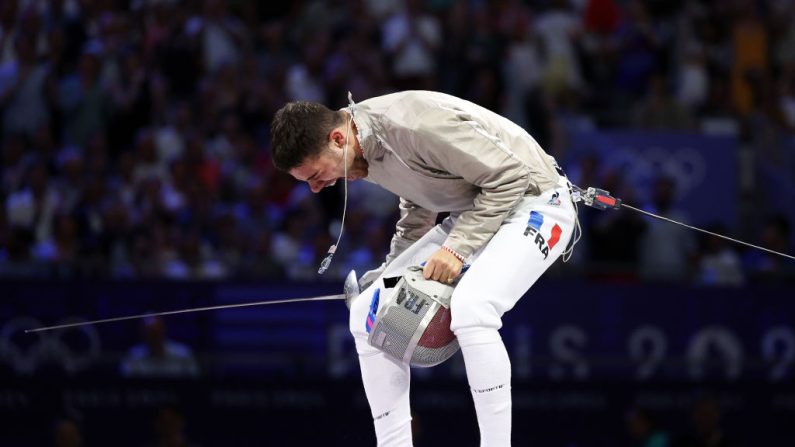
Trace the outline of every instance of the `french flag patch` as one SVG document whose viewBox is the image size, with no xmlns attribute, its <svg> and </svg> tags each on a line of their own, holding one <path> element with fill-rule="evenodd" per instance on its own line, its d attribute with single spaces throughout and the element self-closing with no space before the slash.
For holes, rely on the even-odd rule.
<svg viewBox="0 0 795 447">
<path fill-rule="evenodd" d="M 380 298 L 380 288 L 376 288 L 374 292 L 372 300 L 371 299 L 370 309 L 367 316 L 366 323 L 366 332 L 369 334 L 375 322 L 375 319 L 379 304 Z"/>
</svg>

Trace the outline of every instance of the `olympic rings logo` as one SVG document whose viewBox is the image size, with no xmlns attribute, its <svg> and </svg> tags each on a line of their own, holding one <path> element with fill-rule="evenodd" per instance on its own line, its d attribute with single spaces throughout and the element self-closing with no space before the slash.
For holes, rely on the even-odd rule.
<svg viewBox="0 0 795 447">
<path fill-rule="evenodd" d="M 610 164 L 623 169 L 627 176 L 627 180 L 632 184 L 639 185 L 650 185 L 661 173 L 676 180 L 678 196 L 686 196 L 689 192 L 698 188 L 706 179 L 707 164 L 703 155 L 693 148 L 685 147 L 675 149 L 656 147 L 651 147 L 646 150 L 638 151 L 627 148 L 619 148 L 612 152 Z"/>
<path fill-rule="evenodd" d="M 47 332 L 23 333 L 27 329 L 44 326 L 35 318 L 23 316 L 7 321 L 0 330 L 0 363 L 5 363 L 11 366 L 16 373 L 23 374 L 34 374 L 42 364 L 58 364 L 68 373 L 75 373 L 85 369 L 97 360 L 101 352 L 101 343 L 99 335 L 95 328 L 88 326 L 60 329 Z M 61 320 L 58 324 L 65 324 L 81 322 L 86 320 L 72 317 Z"/>
</svg>

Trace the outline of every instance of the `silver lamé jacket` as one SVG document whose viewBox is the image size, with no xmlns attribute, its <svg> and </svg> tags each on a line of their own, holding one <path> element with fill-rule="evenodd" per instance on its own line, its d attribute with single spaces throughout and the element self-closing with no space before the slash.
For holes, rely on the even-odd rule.
<svg viewBox="0 0 795 447">
<path fill-rule="evenodd" d="M 458 218 L 445 243 L 466 258 L 489 241 L 511 211 L 525 195 L 537 195 L 556 186 L 559 178 L 554 161 L 524 129 L 505 118 L 473 103 L 443 93 L 424 91 L 407 91 L 372 98 L 350 106 L 347 110 L 352 112 L 363 154 L 369 165 L 367 180 L 378 184 L 400 197 L 401 215 L 386 259 L 387 263 L 427 232 L 434 224 L 438 212 L 449 212 Z"/>
</svg>

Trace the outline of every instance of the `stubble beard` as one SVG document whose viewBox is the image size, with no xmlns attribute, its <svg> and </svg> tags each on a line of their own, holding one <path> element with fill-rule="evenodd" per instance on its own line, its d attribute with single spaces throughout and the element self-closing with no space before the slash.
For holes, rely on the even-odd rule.
<svg viewBox="0 0 795 447">
<path fill-rule="evenodd" d="M 367 177 L 368 173 L 368 168 L 369 164 L 361 155 L 356 154 L 348 170 L 348 176 L 350 180 L 354 180 L 362 178 Z"/>
</svg>

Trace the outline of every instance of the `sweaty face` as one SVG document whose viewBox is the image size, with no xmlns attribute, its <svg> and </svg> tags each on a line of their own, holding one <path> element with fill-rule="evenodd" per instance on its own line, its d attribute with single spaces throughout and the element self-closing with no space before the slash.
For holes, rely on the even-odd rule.
<svg viewBox="0 0 795 447">
<path fill-rule="evenodd" d="M 316 193 L 326 187 L 334 185 L 337 179 L 344 177 L 344 170 L 342 150 L 336 149 L 327 149 L 322 152 L 316 157 L 308 159 L 299 166 L 289 171 L 292 176 L 298 180 L 308 182 L 311 190 Z"/>
<path fill-rule="evenodd" d="M 347 175 L 347 180 L 354 180 L 366 177 L 368 173 L 368 164 L 361 154 L 361 150 L 357 153 L 358 142 L 348 129 L 337 128 L 331 133 L 328 145 L 319 155 L 305 159 L 303 163 L 297 167 L 290 170 L 289 173 L 298 180 L 308 182 L 311 190 L 316 193 L 326 187 L 334 185 L 338 179 L 343 178 Z"/>
</svg>

